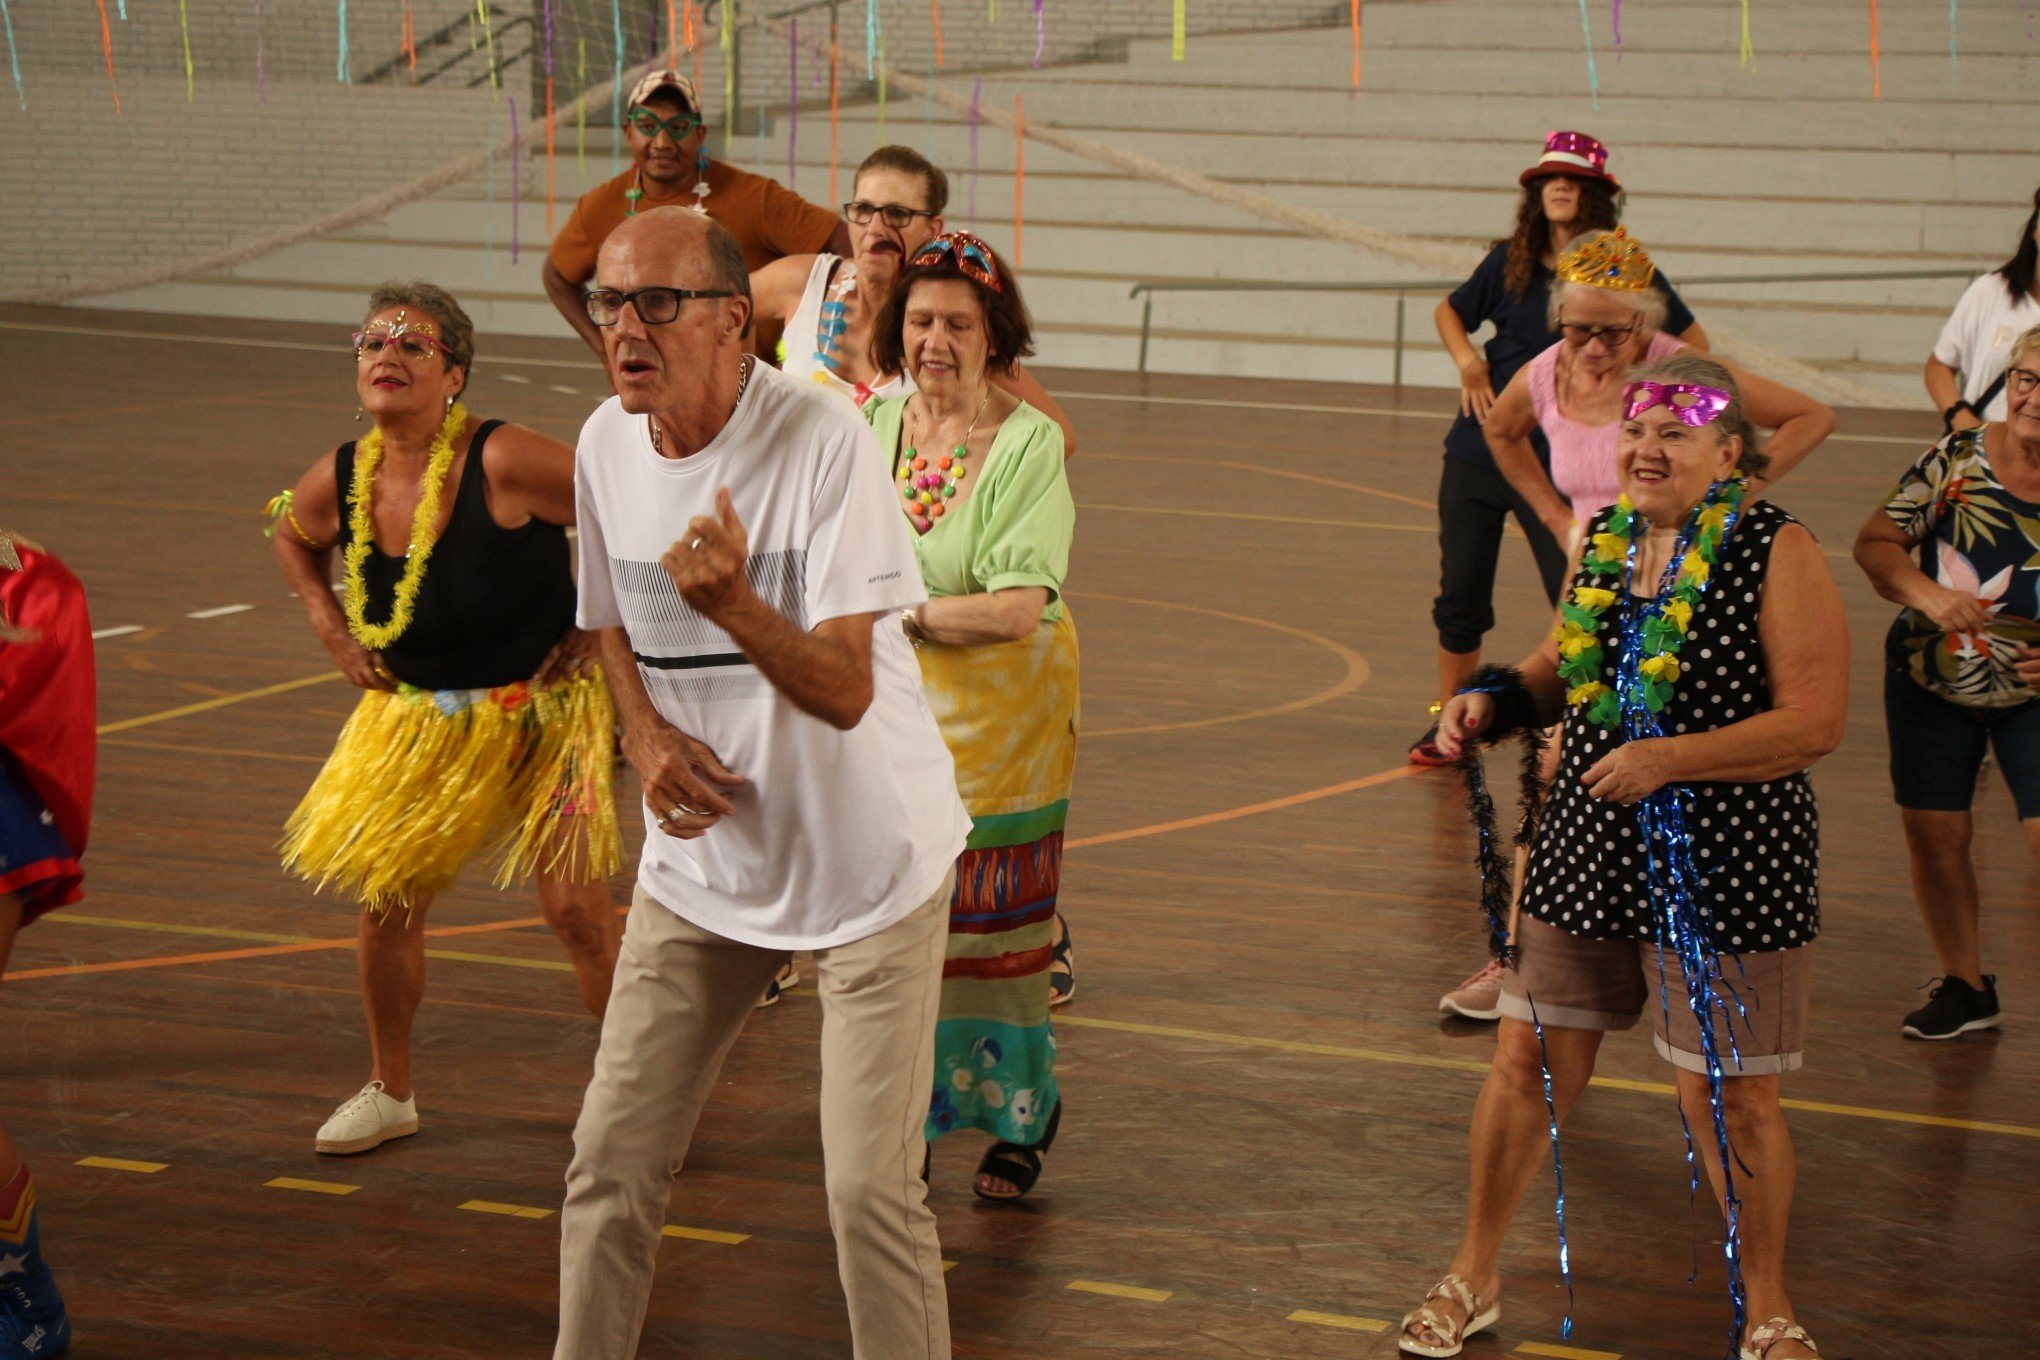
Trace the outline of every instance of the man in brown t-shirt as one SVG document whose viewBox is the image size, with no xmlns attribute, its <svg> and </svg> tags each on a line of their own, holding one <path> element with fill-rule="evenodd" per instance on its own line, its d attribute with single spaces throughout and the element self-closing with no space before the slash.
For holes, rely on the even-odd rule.
<svg viewBox="0 0 2040 1360">
<path fill-rule="evenodd" d="M 552 245 L 542 271 L 544 285 L 555 306 L 598 356 L 604 353 L 599 333 L 586 314 L 581 291 L 595 273 L 597 251 L 615 228 L 638 211 L 677 204 L 694 208 L 718 222 L 737 239 L 752 272 L 781 257 L 825 252 L 847 256 L 852 252 L 847 227 L 834 211 L 814 205 L 772 180 L 709 158 L 699 101 L 692 82 L 675 70 L 651 71 L 631 89 L 623 127 L 633 155 L 633 167 L 582 196 Z M 761 326 L 755 338 L 757 353 L 772 355 L 780 336 L 776 324 L 768 336 Z"/>
</svg>

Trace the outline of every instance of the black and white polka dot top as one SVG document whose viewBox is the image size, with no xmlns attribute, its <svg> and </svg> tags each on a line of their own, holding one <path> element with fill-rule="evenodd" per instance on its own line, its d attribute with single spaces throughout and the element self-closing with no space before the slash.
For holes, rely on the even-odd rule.
<svg viewBox="0 0 2040 1360">
<path fill-rule="evenodd" d="M 1819 933 L 1817 809 L 1808 778 L 1804 772 L 1761 783 L 1702 783 L 1683 786 L 1695 864 L 1704 879 L 1701 908 L 1723 952 L 1761 953 L 1808 945 Z M 1572 934 L 1595 938 L 1656 938 L 1647 854 L 1634 807 L 1592 800 L 1580 785 L 1581 774 L 1618 745 L 1621 738 L 1570 709 L 1564 725 L 1560 767 L 1542 815 L 1524 886 L 1523 911 Z M 1762 586 L 1776 534 L 1795 519 L 1768 502 L 1760 502 L 1741 517 L 1715 565 L 1714 578 L 1693 617 L 1690 634 L 1679 654 L 1683 669 L 1661 721 L 1667 736 L 1715 730 L 1760 714 L 1770 707 L 1770 689 L 1758 632 Z M 1616 607 L 1638 609 L 1646 602 L 1631 596 Z M 1589 532 L 1605 530 L 1608 512 L 1602 513 Z"/>
</svg>

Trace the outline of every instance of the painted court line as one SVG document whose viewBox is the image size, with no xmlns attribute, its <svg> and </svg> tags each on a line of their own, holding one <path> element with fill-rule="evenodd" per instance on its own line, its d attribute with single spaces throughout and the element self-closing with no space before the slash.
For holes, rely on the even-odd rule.
<svg viewBox="0 0 2040 1360">
<path fill-rule="evenodd" d="M 279 1177 L 264 1183 L 266 1187 L 294 1190 L 336 1196 L 349 1195 L 359 1190 L 361 1186 L 288 1177 Z"/>
<path fill-rule="evenodd" d="M 155 1162 L 93 1156 L 80 1159 L 74 1164 L 80 1167 L 114 1170 L 144 1174 L 151 1174 L 165 1170 L 168 1164 Z"/>
<path fill-rule="evenodd" d="M 136 625 L 123 625 L 94 630 L 90 635 L 93 640 L 100 640 L 142 632 L 142 626 Z"/>
<path fill-rule="evenodd" d="M 1389 1321 L 1357 1316 L 1344 1315 L 1307 1310 L 1298 1310 L 1289 1314 L 1286 1320 L 1331 1328 L 1378 1333 L 1384 1331 L 1392 1325 Z"/>
<path fill-rule="evenodd" d="M 315 685 L 345 679 L 339 671 L 331 671 L 162 711 L 100 725 L 97 729 L 98 735 L 107 735 L 233 705 L 250 700 L 289 692 Z"/>
<path fill-rule="evenodd" d="M 1621 1360 L 1621 1354 L 1538 1342 L 1525 1342 L 1516 1347 L 1513 1353 L 1517 1355 L 1550 1357 L 1554 1360 Z"/>
<path fill-rule="evenodd" d="M 252 605 L 238 603 L 190 612 L 185 616 L 189 619 L 198 620 L 210 619 L 254 610 Z"/>
<path fill-rule="evenodd" d="M 737 1245 L 749 1240 L 749 1235 L 673 1224 L 662 1227 L 662 1236 L 690 1240 L 702 1241 L 727 1245 Z"/>
<path fill-rule="evenodd" d="M 472 1199 L 457 1206 L 460 1210 L 526 1219 L 543 1219 L 551 1216 L 556 1211 L 549 1209 Z"/>
<path fill-rule="evenodd" d="M 1071 1291 L 1151 1302 L 1164 1302 L 1173 1296 L 1173 1291 L 1162 1290 L 1112 1283 L 1079 1279 L 1071 1282 L 1066 1288 Z"/>
</svg>

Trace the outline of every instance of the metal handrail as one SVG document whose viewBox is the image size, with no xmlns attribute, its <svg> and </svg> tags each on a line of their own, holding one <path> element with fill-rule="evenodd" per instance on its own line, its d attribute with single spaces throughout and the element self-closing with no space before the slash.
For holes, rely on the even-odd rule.
<svg viewBox="0 0 2040 1360">
<path fill-rule="evenodd" d="M 1164 292 L 1287 292 L 1394 293 L 1396 297 L 1395 343 L 1393 353 L 1393 385 L 1398 392 L 1403 385 L 1407 295 L 1412 292 L 1426 293 L 1457 288 L 1463 279 L 1342 282 L 1312 282 L 1265 280 L 1141 281 L 1132 286 L 1128 298 L 1144 298 L 1137 372 L 1147 373 L 1154 294 Z M 1812 272 L 1779 274 L 1737 274 L 1681 277 L 1679 286 L 1711 285 L 1975 278 L 1980 269 L 1956 269 Z"/>
</svg>

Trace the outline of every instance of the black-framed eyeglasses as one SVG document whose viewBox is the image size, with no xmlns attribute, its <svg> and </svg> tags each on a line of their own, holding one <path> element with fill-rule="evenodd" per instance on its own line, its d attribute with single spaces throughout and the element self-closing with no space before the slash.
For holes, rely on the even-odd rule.
<svg viewBox="0 0 2040 1360">
<path fill-rule="evenodd" d="M 2006 370 L 2005 378 L 2006 388 L 2011 394 L 2023 396 L 2032 392 L 2040 383 L 2040 372 L 2020 367 L 2013 367 Z"/>
<path fill-rule="evenodd" d="M 879 205 L 859 200 L 853 200 L 842 205 L 842 211 L 849 222 L 856 225 L 865 225 L 871 222 L 875 216 L 881 218 L 887 226 L 903 230 L 917 217 L 933 218 L 938 215 L 935 211 L 915 209 L 896 204 Z"/>
<path fill-rule="evenodd" d="M 626 123 L 649 141 L 655 141 L 663 130 L 678 145 L 696 128 L 703 125 L 703 120 L 695 114 L 683 111 L 671 119 L 662 119 L 650 109 L 642 105 L 631 108 L 626 116 Z"/>
<path fill-rule="evenodd" d="M 1606 347 L 1613 349 L 1628 341 L 1636 332 L 1639 324 L 1634 322 L 1623 326 L 1597 326 L 1578 323 L 1562 323 L 1559 328 L 1564 338 L 1576 344 L 1583 345 L 1594 340 L 1600 340 Z"/>
<path fill-rule="evenodd" d="M 627 292 L 604 288 L 592 289 L 583 296 L 586 309 L 593 324 L 604 327 L 617 324 L 626 304 L 634 307 L 640 320 L 647 325 L 666 324 L 676 320 L 683 300 L 731 298 L 736 294 L 731 290 L 705 290 L 664 287 L 649 287 Z"/>
</svg>

